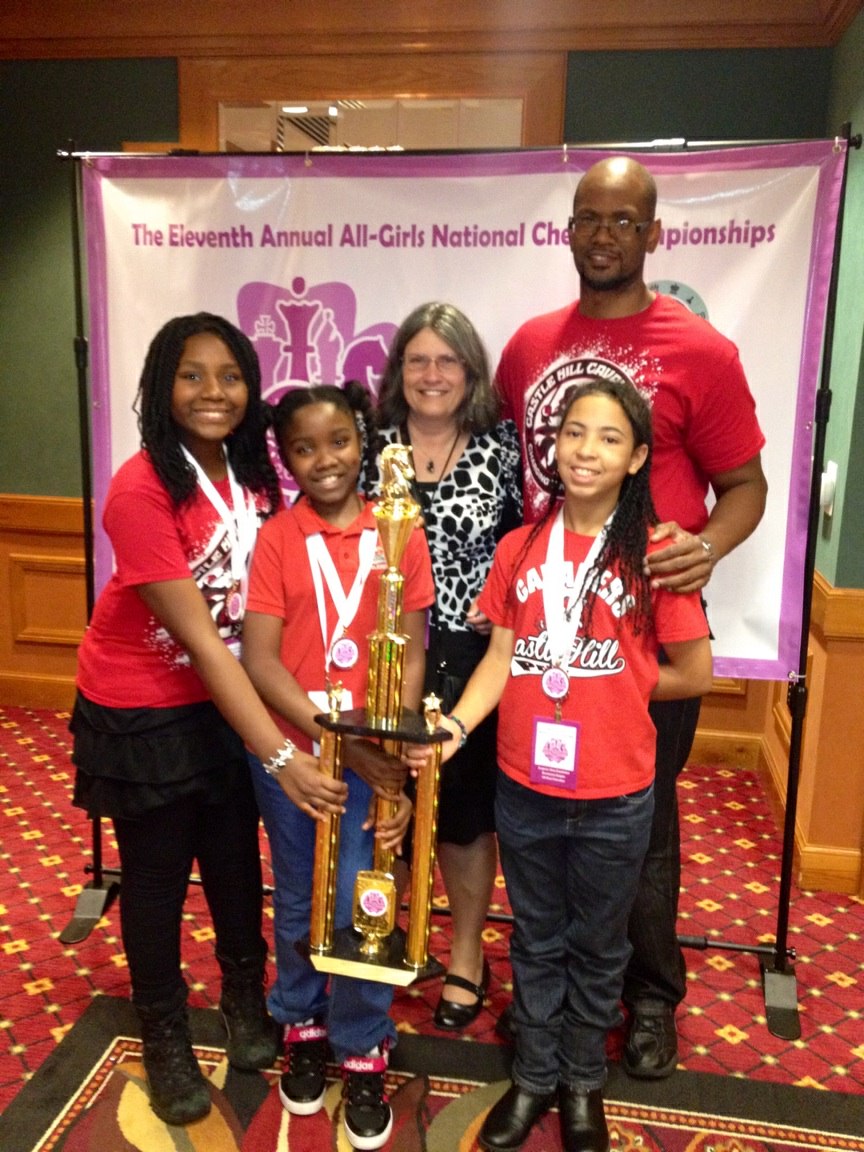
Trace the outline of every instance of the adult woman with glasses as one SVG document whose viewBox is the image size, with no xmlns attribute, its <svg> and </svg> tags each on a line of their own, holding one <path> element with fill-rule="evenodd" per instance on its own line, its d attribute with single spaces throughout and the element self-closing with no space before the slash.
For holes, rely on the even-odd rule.
<svg viewBox="0 0 864 1152">
<path fill-rule="evenodd" d="M 499 420 L 499 399 L 492 386 L 488 360 L 481 340 L 468 318 L 452 304 L 433 302 L 418 307 L 402 322 L 391 347 L 379 397 L 378 414 L 384 443 L 401 442 L 412 445 L 416 491 L 431 552 L 436 591 L 430 626 L 425 690 L 438 692 L 447 712 L 487 648 L 490 623 L 475 606 L 492 562 L 496 543 L 506 531 L 522 522 L 520 448 L 514 422 Z M 488 989 L 490 968 L 483 955 L 482 934 L 498 866 L 493 814 L 496 771 L 496 718 L 494 713 L 469 739 L 442 772 L 438 827 L 438 860 L 452 915 L 452 945 L 450 965 L 434 1018 L 438 1028 L 461 1030 L 477 1017 Z"/>
</svg>

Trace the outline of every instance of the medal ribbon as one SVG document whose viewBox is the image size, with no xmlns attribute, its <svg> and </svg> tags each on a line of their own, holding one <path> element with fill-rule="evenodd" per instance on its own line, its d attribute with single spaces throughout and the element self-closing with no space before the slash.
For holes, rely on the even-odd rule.
<svg viewBox="0 0 864 1152">
<path fill-rule="evenodd" d="M 549 537 L 543 575 L 543 601 L 551 666 L 557 666 L 566 672 L 569 667 L 573 645 L 580 626 L 585 596 L 590 578 L 614 515 L 614 511 L 593 541 L 587 554 L 575 573 L 573 584 L 569 591 L 566 587 L 566 568 L 564 549 L 563 505 L 555 517 Z"/>
<path fill-rule="evenodd" d="M 227 450 L 223 448 L 233 508 L 232 512 L 200 464 L 185 446 L 180 445 L 185 457 L 195 470 L 199 485 L 213 507 L 218 512 L 230 542 L 230 570 L 233 583 L 239 589 L 244 612 L 248 590 L 248 568 L 258 529 L 258 515 L 252 495 L 239 484 L 228 459 Z"/>
<path fill-rule="evenodd" d="M 325 673 L 329 675 L 332 648 L 355 618 L 366 581 L 371 571 L 375 556 L 378 537 L 377 528 L 362 530 L 358 546 L 358 568 L 351 589 L 346 595 L 332 559 L 320 532 L 307 537 L 306 544 L 315 591 L 322 637 L 325 653 Z M 337 613 L 337 622 L 328 644 L 326 602 L 324 589 L 324 582 Z"/>
</svg>

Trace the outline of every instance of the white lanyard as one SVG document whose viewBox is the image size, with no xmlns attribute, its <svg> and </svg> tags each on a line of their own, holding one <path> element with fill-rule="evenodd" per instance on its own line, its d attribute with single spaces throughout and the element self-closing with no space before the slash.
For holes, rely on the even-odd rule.
<svg viewBox="0 0 864 1152">
<path fill-rule="evenodd" d="M 185 446 L 181 445 L 183 453 L 196 472 L 201 489 L 220 516 L 223 525 L 230 542 L 230 569 L 233 582 L 240 592 L 244 609 L 248 584 L 248 567 L 258 528 L 258 515 L 252 495 L 239 484 L 228 459 L 227 451 L 223 448 L 233 508 L 232 512 L 200 464 Z"/>
<path fill-rule="evenodd" d="M 614 511 L 593 541 L 586 556 L 575 573 L 572 588 L 566 589 L 566 566 L 564 552 L 563 505 L 557 514 L 550 532 L 543 574 L 543 599 L 550 664 L 563 669 L 568 669 L 575 638 L 580 626 L 588 582 L 614 515 Z"/>
<path fill-rule="evenodd" d="M 362 530 L 358 546 L 358 569 L 351 588 L 347 596 L 321 533 L 316 533 L 307 537 L 306 544 L 315 591 L 322 637 L 325 653 L 325 671 L 329 676 L 332 648 L 355 618 L 365 584 L 373 565 L 378 539 L 377 528 Z M 337 614 L 337 623 L 328 641 L 327 617 L 324 581 Z"/>
</svg>

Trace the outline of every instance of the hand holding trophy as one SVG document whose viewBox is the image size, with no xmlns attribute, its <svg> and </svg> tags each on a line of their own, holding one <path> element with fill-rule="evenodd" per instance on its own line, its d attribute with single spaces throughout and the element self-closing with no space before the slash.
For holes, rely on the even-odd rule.
<svg viewBox="0 0 864 1152">
<path fill-rule="evenodd" d="M 394 932 L 397 914 L 392 851 L 376 845 L 373 869 L 359 872 L 355 884 L 353 927 L 334 933 L 335 890 L 339 843 L 339 815 L 330 815 L 317 829 L 309 953 L 311 963 L 318 970 L 402 985 L 410 984 L 427 967 L 441 747 L 451 735 L 438 727 L 441 701 L 427 697 L 425 716 L 403 707 L 402 694 L 407 636 L 401 632 L 403 574 L 399 567 L 420 510 L 410 491 L 413 473 L 408 445 L 388 445 L 381 454 L 382 496 L 373 510 L 387 567 L 380 579 L 376 630 L 370 637 L 369 672 L 365 708 L 341 712 L 333 686 L 328 686 L 328 713 L 315 717 L 321 728 L 319 770 L 341 780 L 343 734 L 381 738 L 386 751 L 399 756 L 402 741 L 432 745 L 433 754 L 417 780 L 409 920 L 406 940 Z M 388 815 L 394 802 L 378 799 L 379 817 Z"/>
</svg>

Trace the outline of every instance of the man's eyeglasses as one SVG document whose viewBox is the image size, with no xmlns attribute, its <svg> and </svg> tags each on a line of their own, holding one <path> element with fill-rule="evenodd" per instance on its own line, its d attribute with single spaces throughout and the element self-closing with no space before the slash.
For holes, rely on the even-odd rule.
<svg viewBox="0 0 864 1152">
<path fill-rule="evenodd" d="M 626 239 L 640 234 L 654 222 L 651 220 L 637 221 L 625 215 L 614 217 L 604 217 L 591 213 L 582 213 L 568 218 L 567 228 L 570 233 L 586 238 L 593 236 L 599 229 L 605 228 L 614 239 Z"/>
<path fill-rule="evenodd" d="M 403 368 L 406 372 L 417 374 L 427 371 L 432 364 L 441 375 L 454 375 L 462 366 L 462 361 L 453 354 L 444 354 L 433 357 L 419 354 L 411 354 L 403 358 Z"/>
</svg>

